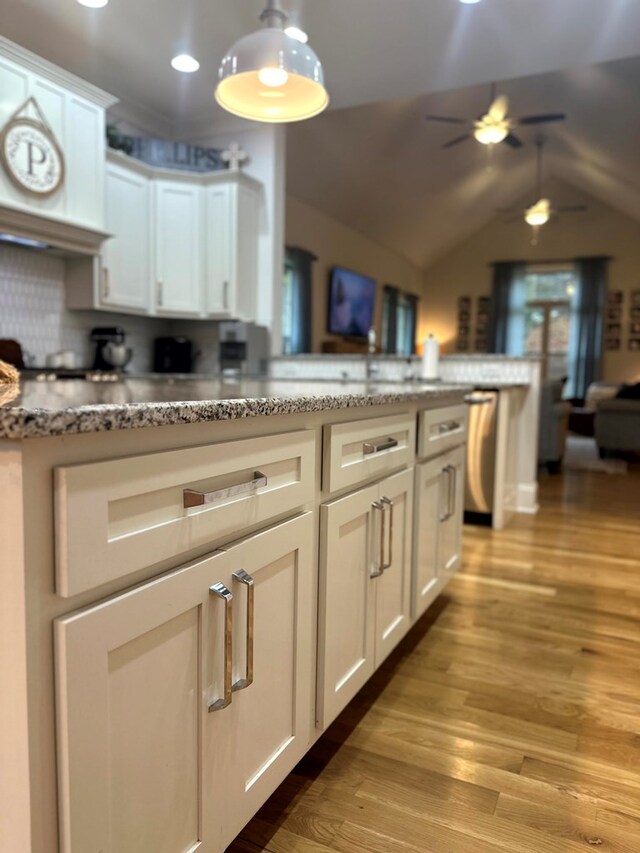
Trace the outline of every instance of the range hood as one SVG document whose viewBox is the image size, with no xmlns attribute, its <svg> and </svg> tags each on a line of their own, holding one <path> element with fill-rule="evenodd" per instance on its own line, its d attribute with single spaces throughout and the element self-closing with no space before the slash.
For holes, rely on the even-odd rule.
<svg viewBox="0 0 640 853">
<path fill-rule="evenodd" d="M 0 204 L 0 243 L 5 235 L 4 241 L 39 249 L 46 249 L 57 255 L 66 257 L 91 256 L 100 253 L 102 244 L 113 235 L 109 233 L 93 229 L 68 221 L 41 214 L 32 210 L 27 211 Z"/>
</svg>

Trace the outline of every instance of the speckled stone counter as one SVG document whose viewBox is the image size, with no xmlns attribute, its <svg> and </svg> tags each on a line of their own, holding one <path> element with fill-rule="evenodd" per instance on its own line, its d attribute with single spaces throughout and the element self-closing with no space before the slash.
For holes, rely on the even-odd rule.
<svg viewBox="0 0 640 853">
<path fill-rule="evenodd" d="M 18 396 L 0 405 L 0 438 L 17 440 L 25 438 L 96 432 L 329 410 L 417 401 L 460 402 L 470 387 L 450 384 L 411 384 L 268 380 L 249 379 L 236 382 L 209 380 L 124 379 L 116 382 L 58 381 L 52 382 L 23 381 Z"/>
</svg>

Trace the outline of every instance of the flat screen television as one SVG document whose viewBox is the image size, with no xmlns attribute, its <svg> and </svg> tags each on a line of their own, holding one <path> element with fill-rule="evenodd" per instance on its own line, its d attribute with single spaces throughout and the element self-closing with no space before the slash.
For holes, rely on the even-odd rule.
<svg viewBox="0 0 640 853">
<path fill-rule="evenodd" d="M 375 280 L 341 267 L 333 267 L 330 274 L 328 316 L 328 333 L 356 338 L 366 338 L 369 330 L 373 324 L 376 286 Z"/>
</svg>

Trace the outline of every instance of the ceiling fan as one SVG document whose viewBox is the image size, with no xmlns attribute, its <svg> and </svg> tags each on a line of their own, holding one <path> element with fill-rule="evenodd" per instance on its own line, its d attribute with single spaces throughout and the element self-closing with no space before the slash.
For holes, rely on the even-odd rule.
<svg viewBox="0 0 640 853">
<path fill-rule="evenodd" d="M 523 217 L 525 222 L 532 227 L 532 246 L 537 244 L 539 228 L 548 222 L 552 215 L 570 213 L 583 212 L 587 210 L 587 206 L 583 204 L 565 206 L 553 208 L 550 200 L 542 195 L 542 165 L 544 141 L 542 137 L 537 137 L 536 142 L 537 149 L 536 160 L 536 178 L 533 203 L 524 209 L 502 209 L 498 212 L 515 215 L 510 221 Z"/>
<path fill-rule="evenodd" d="M 511 130 L 516 126 L 536 125 L 545 123 L 565 120 L 565 113 L 555 113 L 532 115 L 519 118 L 509 118 L 508 113 L 508 98 L 504 95 L 496 95 L 496 83 L 491 86 L 491 102 L 487 112 L 476 120 L 428 114 L 424 120 L 454 124 L 469 125 L 470 131 L 461 136 L 451 139 L 442 146 L 445 149 L 453 147 L 469 139 L 474 138 L 479 142 L 486 145 L 493 145 L 504 141 L 508 145 L 514 148 L 522 147 L 523 143 Z"/>
</svg>

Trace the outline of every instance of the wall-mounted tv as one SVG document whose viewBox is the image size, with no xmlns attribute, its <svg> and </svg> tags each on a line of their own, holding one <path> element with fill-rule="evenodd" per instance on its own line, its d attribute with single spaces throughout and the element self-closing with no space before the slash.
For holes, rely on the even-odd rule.
<svg viewBox="0 0 640 853">
<path fill-rule="evenodd" d="M 332 267 L 330 275 L 328 314 L 328 333 L 358 338 L 366 338 L 369 330 L 373 324 L 376 286 L 375 280 L 341 267 Z"/>
</svg>

